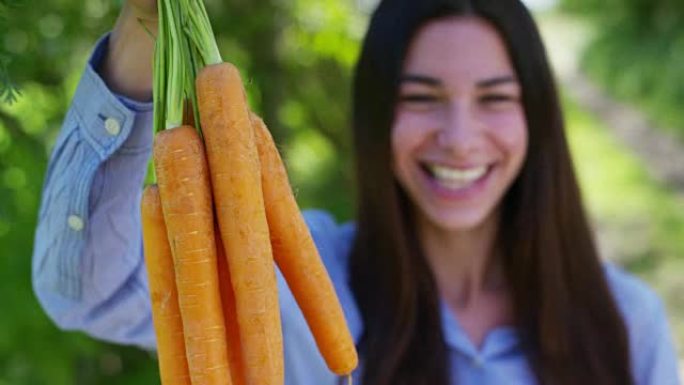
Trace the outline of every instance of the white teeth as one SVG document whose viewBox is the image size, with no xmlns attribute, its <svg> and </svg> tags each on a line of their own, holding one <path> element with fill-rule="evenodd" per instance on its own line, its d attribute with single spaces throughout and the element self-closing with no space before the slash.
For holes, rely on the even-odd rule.
<svg viewBox="0 0 684 385">
<path fill-rule="evenodd" d="M 448 167 L 433 164 L 428 166 L 434 176 L 439 182 L 447 187 L 454 188 L 462 188 L 472 183 L 482 177 L 487 171 L 488 167 L 486 166 L 475 167 L 467 169 L 460 169 Z"/>
</svg>

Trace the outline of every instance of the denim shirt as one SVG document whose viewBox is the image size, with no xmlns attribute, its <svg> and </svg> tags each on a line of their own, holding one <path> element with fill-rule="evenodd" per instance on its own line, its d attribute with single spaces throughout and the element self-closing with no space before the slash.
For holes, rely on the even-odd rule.
<svg viewBox="0 0 684 385">
<path fill-rule="evenodd" d="M 34 248 L 32 274 L 34 291 L 41 304 L 56 325 L 65 330 L 81 330 L 98 339 L 150 349 L 156 348 L 142 247 L 140 215 L 141 190 L 152 143 L 152 103 L 139 103 L 111 93 L 95 70 L 109 42 L 106 35 L 98 44 L 84 71 L 52 153 L 44 185 Z M 663 305 L 657 296 L 644 284 L 611 264 L 606 264 L 605 273 L 629 332 L 631 357 L 634 377 L 637 385 L 674 385 L 679 383 L 676 357 Z M 474 346 L 447 305 L 442 301 L 442 326 L 447 346 L 454 382 L 463 385 L 527 385 L 536 383 L 515 330 L 511 327 L 499 327 L 489 332 L 481 346 Z M 282 318 L 286 385 L 334 385 L 338 380 L 325 366 L 302 315 L 281 274 L 277 272 Z M 347 259 L 354 236 L 354 223 L 338 225 L 329 214 L 321 211 L 305 211 L 304 216 L 340 299 L 352 335 L 357 343 L 363 329 L 360 315 L 348 284 Z M 360 368 L 354 374 L 354 380 L 359 383 Z"/>
</svg>

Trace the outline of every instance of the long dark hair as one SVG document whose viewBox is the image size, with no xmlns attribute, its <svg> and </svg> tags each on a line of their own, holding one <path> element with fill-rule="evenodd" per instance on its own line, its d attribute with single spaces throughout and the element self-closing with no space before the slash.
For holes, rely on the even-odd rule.
<svg viewBox="0 0 684 385">
<path fill-rule="evenodd" d="M 498 30 L 505 43 L 523 91 L 522 99 L 527 122 L 529 142 L 527 156 L 520 174 L 503 199 L 498 242 L 514 306 L 516 326 L 531 366 L 540 384 L 632 385 L 626 328 L 607 284 L 583 207 L 565 136 L 563 119 L 554 82 L 537 28 L 528 11 L 518 0 L 383 0 L 373 15 L 356 69 L 354 83 L 353 119 L 358 193 L 357 233 L 350 260 L 350 283 L 365 325 L 359 348 L 363 362 L 363 385 L 448 385 L 450 374 L 447 349 L 442 332 L 438 290 L 431 271 L 421 251 L 408 198 L 396 182 L 391 166 L 390 136 L 403 61 L 412 38 L 420 27 L 431 20 L 452 15 L 468 15 L 488 21 Z"/>
</svg>

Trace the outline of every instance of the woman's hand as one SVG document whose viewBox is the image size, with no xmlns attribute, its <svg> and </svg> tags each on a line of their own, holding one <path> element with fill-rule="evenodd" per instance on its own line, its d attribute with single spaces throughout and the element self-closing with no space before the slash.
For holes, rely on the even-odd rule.
<svg viewBox="0 0 684 385">
<path fill-rule="evenodd" d="M 124 5 L 117 21 L 111 34 L 107 52 L 98 70 L 111 91 L 139 101 L 151 101 L 153 80 L 152 71 L 153 65 L 154 41 L 157 31 L 157 0 L 127 0 Z"/>
<path fill-rule="evenodd" d="M 152 20 L 156 21 L 157 17 L 157 0 L 129 0 L 128 2 L 134 13 L 139 19 L 144 20 Z"/>
</svg>

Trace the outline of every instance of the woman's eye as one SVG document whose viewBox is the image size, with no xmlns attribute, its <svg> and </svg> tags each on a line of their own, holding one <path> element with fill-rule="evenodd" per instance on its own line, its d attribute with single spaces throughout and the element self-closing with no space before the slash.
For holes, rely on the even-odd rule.
<svg viewBox="0 0 684 385">
<path fill-rule="evenodd" d="M 479 98 L 480 102 L 487 104 L 498 104 L 508 102 L 513 102 L 517 101 L 517 98 L 511 95 L 501 94 L 487 94 L 489 95 L 484 95 Z"/>
<path fill-rule="evenodd" d="M 399 101 L 406 103 L 427 104 L 439 101 L 439 99 L 437 96 L 428 94 L 409 94 L 400 96 Z"/>
</svg>

